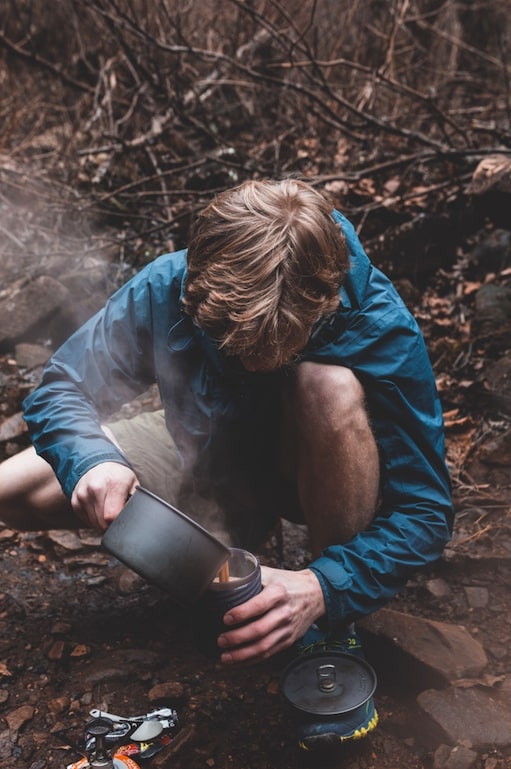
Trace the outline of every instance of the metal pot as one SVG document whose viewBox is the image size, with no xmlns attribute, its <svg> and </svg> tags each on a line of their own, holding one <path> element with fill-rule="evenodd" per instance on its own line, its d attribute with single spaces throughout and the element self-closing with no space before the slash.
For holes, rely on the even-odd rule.
<svg viewBox="0 0 511 769">
<path fill-rule="evenodd" d="M 149 582 L 164 590 L 180 605 L 188 606 L 196 602 L 210 584 L 224 562 L 229 558 L 230 550 L 196 522 L 168 503 L 142 487 L 138 487 L 121 512 L 108 528 L 101 541 L 105 549 Z"/>
<path fill-rule="evenodd" d="M 330 650 L 303 654 L 291 662 L 284 670 L 281 677 L 281 690 L 288 701 L 298 710 L 323 717 L 329 717 L 349 713 L 364 705 L 374 693 L 376 686 L 376 674 L 372 667 L 363 659 L 354 655 L 334 650 Z"/>
</svg>

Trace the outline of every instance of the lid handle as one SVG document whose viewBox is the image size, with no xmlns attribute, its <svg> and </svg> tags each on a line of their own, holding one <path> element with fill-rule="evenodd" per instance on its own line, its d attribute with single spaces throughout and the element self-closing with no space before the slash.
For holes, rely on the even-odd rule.
<svg viewBox="0 0 511 769">
<path fill-rule="evenodd" d="M 336 675 L 335 666 L 332 664 L 322 664 L 317 669 L 318 683 L 320 691 L 325 692 L 331 692 L 336 686 Z"/>
</svg>

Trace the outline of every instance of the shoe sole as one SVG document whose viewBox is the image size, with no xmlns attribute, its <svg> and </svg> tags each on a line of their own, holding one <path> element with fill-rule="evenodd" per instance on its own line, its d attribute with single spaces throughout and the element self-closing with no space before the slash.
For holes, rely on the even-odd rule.
<svg viewBox="0 0 511 769">
<path fill-rule="evenodd" d="M 376 709 L 374 715 L 366 726 L 361 727 L 346 735 L 340 735 L 334 732 L 327 732 L 316 735 L 312 735 L 304 739 L 299 742 L 299 747 L 307 751 L 313 750 L 319 748 L 326 748 L 350 741 L 356 741 L 364 738 L 377 727 L 379 718 Z"/>
</svg>

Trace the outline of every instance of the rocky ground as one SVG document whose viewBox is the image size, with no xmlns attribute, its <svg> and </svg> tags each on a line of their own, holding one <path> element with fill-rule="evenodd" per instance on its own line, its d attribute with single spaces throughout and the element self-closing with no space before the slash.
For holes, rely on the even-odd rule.
<svg viewBox="0 0 511 769">
<path fill-rule="evenodd" d="M 415 578 L 391 605 L 359 625 L 368 657 L 378 676 L 376 698 L 380 727 L 366 739 L 320 759 L 323 766 L 350 769 L 503 769 L 511 766 L 511 621 L 509 594 L 511 583 L 511 535 L 509 490 L 511 485 L 511 364 L 508 339 L 511 328 L 510 232 L 491 225 L 460 246 L 457 263 L 439 270 L 420 294 L 404 279 L 399 285 L 423 325 L 444 403 L 448 451 L 457 511 L 455 535 L 440 562 Z M 0 529 L 0 765 L 14 769 L 61 769 L 79 760 L 92 708 L 129 716 L 163 706 L 175 709 L 179 723 L 169 730 L 169 742 L 143 765 L 181 769 L 280 769 L 317 766 L 317 758 L 297 749 L 295 734 L 297 714 L 282 697 L 278 679 L 288 659 L 285 654 L 256 667 L 228 671 L 198 652 L 185 613 L 102 550 L 98 537 L 88 532 L 35 532 L 22 535 L 6 528 Z M 27 272 L 24 265 L 4 263 L 4 285 L 0 299 L 0 459 L 19 451 L 28 442 L 19 408 L 23 397 L 35 384 L 56 339 L 91 310 L 112 287 L 116 270 L 91 256 L 85 274 L 57 254 Z M 258 555 L 263 563 L 298 569 L 308 561 L 307 539 L 301 527 L 284 526 L 282 549 L 274 537 Z M 153 393 L 125 410 L 153 407 Z"/>
<path fill-rule="evenodd" d="M 84 732 L 93 707 L 129 717 L 166 705 L 177 712 L 178 726 L 170 730 L 171 743 L 142 765 L 191 768 L 281 769 L 316 766 L 318 758 L 297 749 L 295 732 L 298 716 L 280 694 L 279 678 L 288 659 L 285 654 L 257 667 L 227 671 L 198 651 L 185 613 L 106 554 L 91 533 L 50 532 L 19 535 L 5 529 L 1 532 L 0 659 L 0 764 L 13 769 L 56 769 L 76 762 L 84 745 Z M 342 749 L 341 754 L 321 756 L 322 766 L 349 769 L 447 767 L 496 769 L 511 766 L 511 714 L 509 590 L 511 586 L 511 539 L 486 535 L 487 549 L 481 540 L 455 546 L 433 570 L 417 578 L 389 608 L 378 613 L 360 628 L 368 655 L 379 680 L 376 696 L 381 725 L 370 737 Z M 285 526 L 283 564 L 295 569 L 307 559 L 307 543 L 302 529 Z M 275 565 L 281 561 L 274 541 L 260 555 L 263 562 Z M 485 519 L 496 518 L 491 510 Z"/>
</svg>

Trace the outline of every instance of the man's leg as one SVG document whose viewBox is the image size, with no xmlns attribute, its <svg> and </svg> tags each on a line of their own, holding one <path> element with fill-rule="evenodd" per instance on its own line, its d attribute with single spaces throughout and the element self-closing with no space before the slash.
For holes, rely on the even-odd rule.
<svg viewBox="0 0 511 769">
<path fill-rule="evenodd" d="M 142 413 L 130 419 L 122 419 L 102 427 L 108 438 L 121 449 L 135 471 L 141 485 L 172 504 L 180 506 L 183 502 L 189 515 L 227 541 L 223 517 L 214 501 L 201 497 L 196 491 L 192 483 L 185 484 L 186 498 L 182 500 L 183 484 L 183 473 L 177 448 L 166 427 L 163 411 Z M 0 464 L 0 521 L 17 530 L 39 530 L 53 528 L 83 528 L 85 524 L 75 516 L 49 464 L 31 447 Z"/>
<path fill-rule="evenodd" d="M 330 544 L 346 542 L 372 522 L 378 503 L 380 481 L 379 456 L 365 407 L 363 387 L 349 369 L 333 365 L 304 362 L 298 365 L 283 393 L 284 419 L 281 462 L 286 478 L 295 480 L 301 511 L 309 528 L 313 553 L 316 557 L 322 549 Z"/>
<path fill-rule="evenodd" d="M 69 502 L 63 493 L 50 465 L 37 455 L 32 446 L 0 463 L 0 521 L 14 529 L 27 531 L 62 528 L 67 529 L 78 528 L 83 525 L 73 513 Z"/>
<path fill-rule="evenodd" d="M 65 497 L 50 465 L 35 453 L 34 447 L 30 447 L 0 464 L 0 521 L 17 530 L 31 530 L 84 528 L 85 524 L 72 511 L 69 500 Z M 163 412 L 141 414 L 130 420 L 120 420 L 108 426 L 104 425 L 103 430 L 109 439 L 124 451 L 133 464 L 141 483 L 166 499 L 168 492 L 179 484 L 178 457 L 174 444 L 166 431 Z"/>
<path fill-rule="evenodd" d="M 298 365 L 285 391 L 282 464 L 287 478 L 295 481 L 300 508 L 309 529 L 313 556 L 318 556 L 321 550 L 329 545 L 347 542 L 358 532 L 370 525 L 378 506 L 380 486 L 379 456 L 365 407 L 363 387 L 349 369 L 342 367 L 306 362 Z M 298 728 L 298 745 L 308 750 L 336 745 L 366 736 L 376 727 L 379 718 L 371 697 L 351 711 L 327 718 L 312 715 L 300 721 Z M 364 655 L 353 625 L 331 628 L 319 621 L 306 634 L 298 646 L 301 656 L 313 651 L 329 655 L 333 650 L 353 655 L 353 660 Z"/>
</svg>

